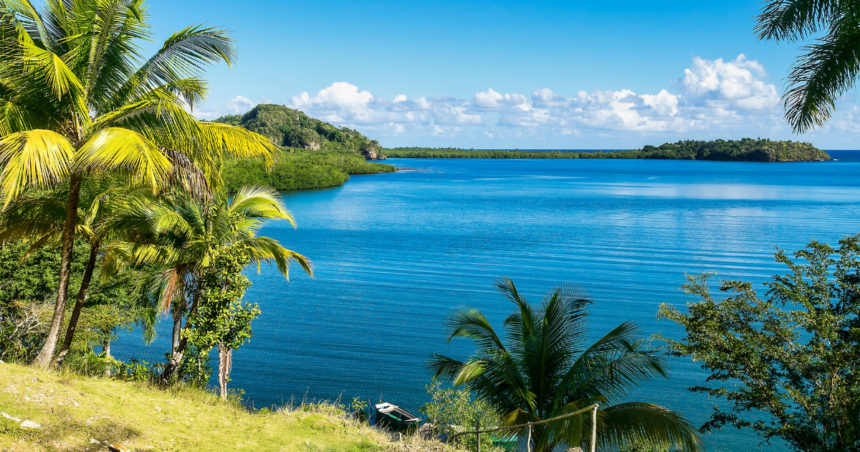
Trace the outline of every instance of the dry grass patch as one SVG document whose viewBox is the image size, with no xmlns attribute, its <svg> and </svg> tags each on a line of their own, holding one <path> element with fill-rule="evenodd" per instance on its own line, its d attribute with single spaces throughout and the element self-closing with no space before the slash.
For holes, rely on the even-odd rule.
<svg viewBox="0 0 860 452">
<path fill-rule="evenodd" d="M 20 365 L 0 364 L 0 411 L 12 417 L 41 424 L 40 429 L 24 429 L 19 422 L 0 416 L 0 452 L 29 451 L 104 451 L 109 444 L 121 444 L 130 450 L 151 451 L 265 451 L 310 452 L 345 451 L 364 452 L 385 450 L 442 452 L 452 450 L 444 445 L 409 438 L 402 443 L 376 429 L 351 419 L 332 406 L 318 405 L 268 412 L 251 412 L 237 405 L 223 402 L 215 394 L 182 387 L 163 390 L 141 383 L 122 382 L 106 378 L 85 377 L 62 372 L 46 372 Z"/>
</svg>

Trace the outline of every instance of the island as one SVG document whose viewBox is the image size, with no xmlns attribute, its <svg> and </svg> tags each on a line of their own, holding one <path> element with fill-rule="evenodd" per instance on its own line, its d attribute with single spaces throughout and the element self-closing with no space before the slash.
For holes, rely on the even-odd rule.
<svg viewBox="0 0 860 452">
<path fill-rule="evenodd" d="M 514 159 L 518 158 L 541 159 L 655 159 L 766 162 L 794 162 L 825 161 L 832 160 L 828 154 L 807 142 L 785 141 L 746 138 L 738 140 L 714 140 L 710 141 L 686 140 L 673 143 L 665 143 L 659 146 L 647 145 L 640 149 L 604 151 L 560 150 L 527 151 L 513 150 L 468 150 L 456 148 L 432 148 L 404 147 L 383 150 L 388 158 L 457 158 Z"/>
</svg>

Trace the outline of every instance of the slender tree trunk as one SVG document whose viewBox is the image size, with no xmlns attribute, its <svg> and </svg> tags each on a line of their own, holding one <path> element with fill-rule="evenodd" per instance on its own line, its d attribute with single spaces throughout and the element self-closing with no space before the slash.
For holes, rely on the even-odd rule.
<svg viewBox="0 0 860 452">
<path fill-rule="evenodd" d="M 75 234 L 75 228 L 77 220 L 77 211 L 79 202 L 82 176 L 75 173 L 70 180 L 70 189 L 67 206 L 66 215 L 62 236 L 61 264 L 59 282 L 53 318 L 45 344 L 35 359 L 33 365 L 46 369 L 50 364 L 55 353 L 60 331 L 63 323 L 68 294 L 68 287 L 70 278 Z"/>
<path fill-rule="evenodd" d="M 172 357 L 176 353 L 179 346 L 181 333 L 182 310 L 175 303 L 174 307 L 173 316 L 172 343 L 171 354 Z"/>
<path fill-rule="evenodd" d="M 227 383 L 232 365 L 232 356 L 233 348 L 219 342 L 218 346 L 219 356 L 219 368 L 218 375 L 220 395 L 223 400 L 227 400 Z"/>
<path fill-rule="evenodd" d="M 187 346 L 188 341 L 187 337 L 182 337 L 174 349 L 171 358 L 165 366 L 160 377 L 161 384 L 165 385 L 168 384 L 173 375 L 180 365 L 184 356 Z M 191 309 L 188 314 L 190 318 L 197 310 L 199 302 L 199 291 L 195 293 Z M 186 322 L 185 329 L 188 329 L 194 326 Z"/>
<path fill-rule="evenodd" d="M 112 358 L 111 353 L 111 348 L 110 350 L 111 343 L 110 339 L 103 341 L 103 351 L 105 355 L 106 358 Z M 110 376 L 111 374 L 111 367 L 109 364 L 105 369 L 105 376 Z"/>
<path fill-rule="evenodd" d="M 53 365 L 61 364 L 66 356 L 72 344 L 80 314 L 87 297 L 87 293 L 97 261 L 98 253 L 101 242 L 97 241 L 91 245 L 90 254 L 76 302 L 69 323 L 62 347 Z"/>
</svg>

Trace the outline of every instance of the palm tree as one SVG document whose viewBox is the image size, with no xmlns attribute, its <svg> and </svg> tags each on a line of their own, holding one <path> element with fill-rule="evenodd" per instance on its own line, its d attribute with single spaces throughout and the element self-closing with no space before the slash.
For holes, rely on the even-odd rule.
<svg viewBox="0 0 860 452">
<path fill-rule="evenodd" d="M 306 257 L 283 247 L 277 240 L 256 235 L 267 220 L 275 219 L 286 220 L 295 227 L 295 221 L 278 192 L 268 187 L 243 187 L 230 200 L 223 193 L 210 202 L 200 200 L 183 193 L 157 200 L 141 198 L 116 219 L 114 225 L 120 230 L 133 232 L 134 236 L 109 251 L 116 265 L 132 265 L 149 264 L 161 266 L 166 269 L 161 276 L 159 294 L 163 313 L 172 307 L 174 324 L 171 358 L 162 374 L 162 381 L 168 381 L 182 361 L 187 345 L 187 338 L 181 335 L 183 314 L 196 312 L 199 293 L 194 290 L 203 269 L 213 264 L 213 253 L 220 249 L 231 248 L 238 249 L 251 262 L 255 263 L 259 272 L 262 262 L 274 263 L 281 274 L 288 278 L 291 262 L 297 262 L 306 273 L 313 275 L 311 263 Z M 186 322 L 185 329 L 194 327 Z M 230 356 L 224 356 L 221 360 L 229 360 Z"/>
<path fill-rule="evenodd" d="M 668 445 L 688 451 L 702 450 L 701 440 L 695 430 L 681 415 L 655 404 L 625 401 L 628 391 L 657 376 L 666 377 L 666 369 L 660 358 L 637 338 L 638 328 L 630 322 L 623 323 L 592 344 L 587 346 L 587 306 L 591 303 L 583 290 L 576 286 L 562 285 L 547 293 L 539 307 L 529 304 L 518 292 L 512 280 L 503 277 L 495 285 L 517 308 L 505 321 L 506 343 L 480 311 L 472 308 L 457 309 L 448 317 L 449 338 L 464 337 L 472 340 L 479 349 L 465 362 L 435 354 L 429 364 L 437 378 L 447 379 L 457 385 L 464 385 L 497 408 L 504 416 L 503 424 L 511 426 L 550 419 L 582 409 L 596 403 L 601 404 L 598 416 L 597 441 L 601 448 L 616 448 L 629 443 Z M 583 446 L 591 440 L 591 416 L 587 413 L 532 426 L 532 451 L 549 452 L 559 445 Z M 511 430 L 509 434 L 525 436 L 525 427 Z"/>
<path fill-rule="evenodd" d="M 55 359 L 56 364 L 62 363 L 72 344 L 80 315 L 87 297 L 88 291 L 100 259 L 103 246 L 111 241 L 116 231 L 109 222 L 114 210 L 123 206 L 123 199 L 141 188 L 122 184 L 120 180 L 109 178 L 90 178 L 82 180 L 76 219 L 75 236 L 84 238 L 89 246 L 89 255 L 78 293 L 60 350 Z M 13 240 L 26 240 L 32 244 L 25 257 L 41 246 L 61 244 L 68 194 L 68 185 L 51 190 L 33 190 L 20 196 L 10 203 L 3 212 L 0 233 L 0 243 L 7 243 Z"/>
<path fill-rule="evenodd" d="M 837 98 L 854 86 L 860 70 L 860 3 L 826 0 L 772 0 L 764 6 L 758 18 L 755 30 L 760 39 L 792 43 L 823 32 L 824 36 L 804 47 L 806 53 L 795 62 L 787 80 L 788 89 L 783 97 L 785 104 L 785 116 L 795 133 L 804 133 L 824 124 L 832 115 Z"/>
<path fill-rule="evenodd" d="M 216 163 L 225 156 L 272 158 L 277 148 L 265 138 L 237 127 L 197 121 L 186 109 L 192 109 L 207 97 L 207 85 L 200 76 L 205 65 L 223 61 L 229 64 L 235 59 L 234 43 L 224 30 L 193 25 L 171 35 L 151 58 L 143 58 L 140 44 L 151 36 L 145 0 L 47 0 L 41 12 L 28 0 L 0 0 L 0 189 L 7 204 L 29 186 L 43 189 L 68 184 L 68 197 L 61 241 L 62 259 L 54 314 L 47 340 L 34 363 L 47 368 L 54 354 L 66 306 L 77 211 L 82 181 L 98 173 L 121 171 L 135 182 L 157 187 L 172 183 L 203 191 L 217 181 Z M 199 169 L 206 173 L 207 179 L 199 178 Z"/>
</svg>

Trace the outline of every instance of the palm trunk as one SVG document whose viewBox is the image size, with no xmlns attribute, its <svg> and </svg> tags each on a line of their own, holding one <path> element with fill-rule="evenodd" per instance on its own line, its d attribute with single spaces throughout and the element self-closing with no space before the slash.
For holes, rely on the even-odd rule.
<svg viewBox="0 0 860 452">
<path fill-rule="evenodd" d="M 182 314 L 182 310 L 175 304 L 174 308 L 173 317 L 172 341 L 171 356 L 172 356 L 176 353 L 179 346 L 180 340 L 181 326 Z"/>
<path fill-rule="evenodd" d="M 70 180 L 70 188 L 62 237 L 61 265 L 58 289 L 53 318 L 45 344 L 35 359 L 33 364 L 44 369 L 48 367 L 51 362 L 55 352 L 61 328 L 63 323 L 68 294 L 68 288 L 71 272 L 71 267 L 75 234 L 75 228 L 77 221 L 77 210 L 80 199 L 81 175 L 75 173 Z"/>
<path fill-rule="evenodd" d="M 85 301 L 86 301 L 88 288 L 90 284 L 96 263 L 101 242 L 97 241 L 91 245 L 90 254 L 76 302 L 69 323 L 62 347 L 55 361 L 54 365 L 61 364 L 66 356 L 72 344 L 80 314 Z"/>
<path fill-rule="evenodd" d="M 105 357 L 107 358 L 111 358 L 111 341 L 106 339 L 103 343 L 103 352 L 105 353 Z"/>
<path fill-rule="evenodd" d="M 223 400 L 227 400 L 227 383 L 232 365 L 232 356 L 233 348 L 219 342 L 218 346 L 219 354 L 219 368 L 218 375 L 220 395 Z"/>
<path fill-rule="evenodd" d="M 159 379 L 160 379 L 161 384 L 165 385 L 169 383 L 174 374 L 182 362 L 187 346 L 188 341 L 187 337 L 182 337 L 178 342 L 173 351 L 171 358 L 165 366 Z M 197 310 L 199 302 L 199 291 L 195 293 L 191 309 L 188 314 L 190 318 Z M 185 329 L 188 329 L 194 326 L 186 322 Z M 176 328 L 176 324 L 174 324 L 174 328 Z"/>
</svg>

